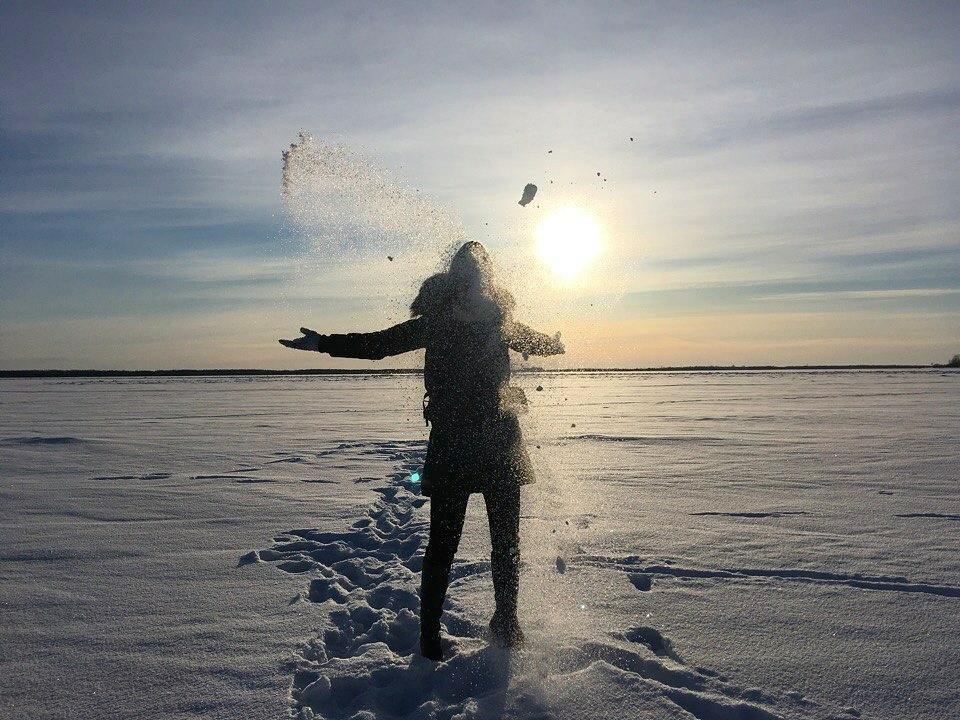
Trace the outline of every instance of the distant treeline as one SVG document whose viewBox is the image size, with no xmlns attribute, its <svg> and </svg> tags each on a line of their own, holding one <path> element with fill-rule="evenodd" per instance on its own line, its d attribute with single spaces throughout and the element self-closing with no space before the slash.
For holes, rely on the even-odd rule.
<svg viewBox="0 0 960 720">
<path fill-rule="evenodd" d="M 365 375 L 422 374 L 422 369 L 404 368 L 385 369 L 377 368 L 355 368 L 351 369 L 319 368 L 287 370 L 250 368 L 246 369 L 179 369 L 157 370 L 0 370 L 0 378 L 87 378 L 110 377 L 198 377 L 221 376 L 291 376 L 314 375 Z M 716 365 L 641 367 L 637 368 L 591 368 L 545 369 L 537 367 L 516 368 L 514 372 L 523 373 L 620 373 L 655 372 L 757 371 L 810 370 L 903 370 L 953 367 L 949 365 L 937 364 L 925 365 L 781 365 L 725 366 Z"/>
</svg>

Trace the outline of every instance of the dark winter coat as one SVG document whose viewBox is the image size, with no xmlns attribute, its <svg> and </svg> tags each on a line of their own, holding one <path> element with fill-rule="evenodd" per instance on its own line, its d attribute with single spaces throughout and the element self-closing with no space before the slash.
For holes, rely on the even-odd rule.
<svg viewBox="0 0 960 720">
<path fill-rule="evenodd" d="M 531 462 L 524 446 L 517 415 L 527 407 L 522 389 L 510 386 L 509 348 L 526 355 L 549 355 L 558 352 L 558 341 L 509 319 L 509 308 L 501 297 L 488 312 L 464 311 L 455 302 L 442 307 L 419 305 L 424 292 L 412 308 L 423 315 L 378 332 L 321 336 L 319 350 L 336 357 L 379 359 L 425 347 L 424 388 L 424 416 L 432 426 L 421 481 L 424 495 L 447 491 L 485 492 L 497 487 L 512 486 L 534 482 Z"/>
</svg>

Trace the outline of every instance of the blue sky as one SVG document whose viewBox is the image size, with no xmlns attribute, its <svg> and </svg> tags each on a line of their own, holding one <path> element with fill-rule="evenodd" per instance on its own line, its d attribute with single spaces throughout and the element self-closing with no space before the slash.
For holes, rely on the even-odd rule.
<svg viewBox="0 0 960 720">
<path fill-rule="evenodd" d="M 547 330 L 563 330 L 570 353 L 552 364 L 617 366 L 702 363 L 937 362 L 960 350 L 960 8 L 956 3 L 730 4 L 637 3 L 425 4 L 52 4 L 7 2 L 0 15 L 0 367 L 306 367 L 352 363 L 285 350 L 274 342 L 304 324 L 323 330 L 372 329 L 400 320 L 418 279 L 436 259 L 433 247 L 411 262 L 385 263 L 375 242 L 362 252 L 340 257 L 291 229 L 280 195 L 280 155 L 301 129 L 369 158 L 399 183 L 421 192 L 508 265 L 528 251 L 536 219 L 560 204 L 577 204 L 594 214 L 608 238 L 603 268 L 580 286 L 538 295 L 547 281 L 514 271 L 521 314 Z M 521 188 L 530 180 L 540 184 L 542 207 L 517 208 Z M 383 365 L 415 364 L 413 355 Z"/>
</svg>

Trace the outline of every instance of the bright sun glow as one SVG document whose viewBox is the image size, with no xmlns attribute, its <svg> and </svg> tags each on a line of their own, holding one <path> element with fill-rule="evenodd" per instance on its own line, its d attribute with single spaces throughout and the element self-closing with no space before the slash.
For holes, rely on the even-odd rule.
<svg viewBox="0 0 960 720">
<path fill-rule="evenodd" d="M 574 207 L 568 207 L 553 212 L 541 221 L 535 231 L 538 257 L 558 275 L 565 280 L 570 281 L 583 270 L 598 253 L 600 249 L 600 228 L 592 216 L 584 210 Z"/>
</svg>

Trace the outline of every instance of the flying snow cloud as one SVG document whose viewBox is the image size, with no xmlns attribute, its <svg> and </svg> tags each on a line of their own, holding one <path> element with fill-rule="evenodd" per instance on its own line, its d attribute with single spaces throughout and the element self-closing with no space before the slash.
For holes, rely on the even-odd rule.
<svg viewBox="0 0 960 720">
<path fill-rule="evenodd" d="M 321 254 L 347 254 L 392 253 L 389 258 L 410 252 L 435 256 L 463 243 L 468 235 L 462 224 L 425 194 L 411 187 L 369 159 L 341 145 L 330 144 L 317 139 L 307 132 L 301 131 L 296 142 L 283 152 L 282 185 L 284 205 L 296 229 Z"/>
</svg>

